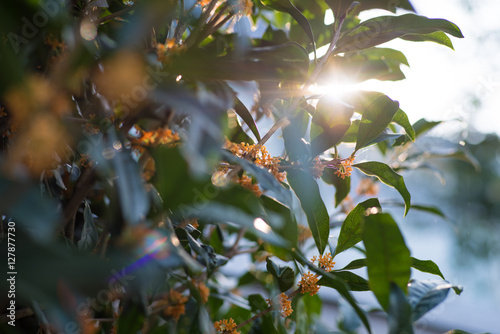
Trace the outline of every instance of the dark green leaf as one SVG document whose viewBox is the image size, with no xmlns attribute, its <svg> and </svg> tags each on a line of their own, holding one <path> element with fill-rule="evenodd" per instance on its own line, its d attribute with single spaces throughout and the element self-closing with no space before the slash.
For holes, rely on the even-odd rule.
<svg viewBox="0 0 500 334">
<path fill-rule="evenodd" d="M 131 305 L 126 305 L 120 315 L 117 322 L 117 334 L 137 334 L 141 329 L 145 319 L 144 309 L 143 311 L 140 306 L 135 304 Z"/>
<path fill-rule="evenodd" d="M 355 152 L 368 145 L 382 133 L 391 122 L 394 116 L 399 109 L 399 102 L 392 100 L 385 95 L 381 95 L 373 101 L 363 113 L 357 136 Z"/>
<path fill-rule="evenodd" d="M 440 276 L 444 280 L 445 279 L 438 266 L 433 261 L 429 260 L 420 260 L 413 257 L 411 257 L 412 264 L 410 265 L 414 268 L 422 272 L 430 273 L 436 275 Z"/>
<path fill-rule="evenodd" d="M 415 131 L 410 123 L 407 115 L 403 110 L 399 109 L 394 116 L 392 120 L 395 123 L 403 127 L 406 132 L 406 133 L 410 138 L 413 142 L 415 139 Z"/>
<path fill-rule="evenodd" d="M 261 139 L 257 126 L 252 116 L 244 104 L 238 99 L 236 99 L 236 102 L 234 108 L 235 112 L 240 116 L 250 129 L 255 136 L 258 141 L 262 140 Z"/>
<path fill-rule="evenodd" d="M 342 270 L 352 270 L 361 268 L 366 266 L 366 259 L 356 259 L 358 260 L 354 260 L 348 264 L 348 265 L 341 269 Z"/>
<path fill-rule="evenodd" d="M 353 108 L 350 106 L 342 102 L 327 95 L 320 100 L 316 108 L 316 112 L 313 117 L 312 121 L 323 129 L 323 133 L 311 140 L 311 152 L 313 156 L 320 154 L 326 150 L 338 144 L 350 126 L 350 120 L 353 114 Z"/>
<path fill-rule="evenodd" d="M 82 230 L 81 238 L 78 242 L 78 248 L 85 251 L 92 251 L 95 247 L 97 243 L 98 237 L 98 232 L 96 228 L 91 210 L 89 205 L 86 201 L 84 212 L 84 224 Z"/>
<path fill-rule="evenodd" d="M 377 198 L 372 198 L 358 204 L 347 216 L 342 225 L 338 240 L 337 245 L 335 252 L 334 257 L 338 254 L 350 248 L 360 242 L 363 238 L 363 231 L 364 217 L 368 214 L 367 210 L 374 207 L 376 208 L 380 208 L 380 204 Z"/>
<path fill-rule="evenodd" d="M 314 238 L 316 246 L 320 254 L 322 255 L 327 245 L 329 234 L 329 215 L 321 197 L 317 183 L 311 175 L 301 170 L 290 170 L 287 174 L 287 178 L 290 185 L 299 199 L 303 210 L 306 215 L 310 229 Z"/>
<path fill-rule="evenodd" d="M 401 39 L 405 40 L 418 42 L 421 41 L 428 41 L 437 43 L 448 47 L 452 49 L 454 49 L 453 44 L 451 40 L 444 32 L 439 31 L 434 33 L 426 34 L 410 34 L 402 36 Z"/>
<path fill-rule="evenodd" d="M 404 291 L 406 291 L 411 272 L 410 267 L 411 265 L 410 252 L 406 246 L 404 239 L 396 223 L 389 214 L 374 214 L 365 217 L 365 221 L 363 239 L 366 250 L 366 258 L 369 282 L 371 289 L 374 293 L 382 307 L 387 311 L 390 303 L 390 283 L 393 282 Z"/>
<path fill-rule="evenodd" d="M 316 52 L 315 45 L 315 40 L 312 29 L 309 22 L 305 16 L 288 0 L 261 0 L 262 3 L 267 6 L 276 10 L 290 14 L 297 22 L 302 28 L 307 35 L 313 47 L 314 52 Z"/>
<path fill-rule="evenodd" d="M 248 296 L 248 301 L 251 308 L 252 312 L 257 313 L 264 310 L 268 308 L 268 305 L 265 299 L 259 294 L 252 294 Z"/>
<path fill-rule="evenodd" d="M 365 174 L 371 176 L 375 176 L 381 181 L 387 185 L 392 187 L 396 189 L 401 195 L 405 203 L 405 216 L 410 208 L 411 204 L 411 196 L 406 187 L 403 177 L 396 173 L 387 165 L 383 163 L 379 162 L 365 162 L 353 165 Z"/>
<path fill-rule="evenodd" d="M 335 51 L 337 53 L 350 52 L 369 48 L 409 34 L 429 34 L 437 31 L 441 31 L 462 39 L 463 36 L 460 30 L 455 24 L 443 19 L 430 19 L 426 17 L 413 14 L 406 14 L 399 16 L 381 16 L 373 18 L 363 22 L 355 28 L 345 33 L 338 42 Z"/>
<path fill-rule="evenodd" d="M 412 315 L 414 322 L 420 318 L 426 313 L 438 305 L 445 300 L 450 290 L 453 286 L 445 281 L 432 280 L 420 281 L 413 280 L 408 286 L 409 295 L 408 296 L 409 302 L 412 308 Z"/>
<path fill-rule="evenodd" d="M 295 277 L 295 273 L 291 267 L 279 264 L 272 260 L 271 258 L 267 257 L 266 260 L 266 267 L 269 272 L 277 279 L 279 288 L 281 292 L 284 292 L 291 288 L 294 284 Z"/>
<path fill-rule="evenodd" d="M 412 210 L 416 210 L 431 213 L 446 219 L 447 218 L 446 216 L 441 209 L 438 208 L 433 206 L 423 205 L 412 204 L 411 207 Z M 389 206 L 404 207 L 405 205 L 404 203 L 400 202 L 385 202 L 382 204 Z"/>
<path fill-rule="evenodd" d="M 336 175 L 334 168 L 325 168 L 322 175 L 322 179 L 325 183 L 333 185 L 336 189 L 335 194 L 335 208 L 346 198 L 350 191 L 351 181 L 350 176 L 343 179 Z"/>
<path fill-rule="evenodd" d="M 349 271 L 334 271 L 336 272 L 331 272 L 332 275 L 344 281 L 348 286 L 350 291 L 369 291 L 370 289 L 367 281 L 363 278 Z M 318 284 L 322 285 L 321 284 L 321 278 Z"/>
<path fill-rule="evenodd" d="M 388 318 L 389 334 L 399 334 L 403 333 L 408 334 L 413 334 L 412 313 L 412 309 L 406 298 L 405 294 L 398 285 L 392 282 L 390 284 L 390 302 L 388 314 Z"/>
</svg>

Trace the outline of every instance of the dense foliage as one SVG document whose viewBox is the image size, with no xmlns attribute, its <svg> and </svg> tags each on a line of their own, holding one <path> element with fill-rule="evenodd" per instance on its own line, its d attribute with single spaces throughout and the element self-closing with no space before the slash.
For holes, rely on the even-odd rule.
<svg viewBox="0 0 500 334">
<path fill-rule="evenodd" d="M 423 166 L 433 152 L 414 149 L 415 140 L 438 123 L 421 120 L 412 125 L 398 103 L 380 92 L 360 91 L 334 97 L 319 88 L 332 84 L 405 79 L 400 67 L 409 64 L 401 51 L 376 46 L 394 39 L 435 42 L 453 48 L 449 36 L 463 37 L 458 27 L 449 21 L 416 15 L 410 1 L 348 0 L 141 0 L 57 0 L 25 1 L 3 0 L 0 5 L 1 59 L 0 95 L 2 143 L 1 176 L 2 247 L 7 250 L 8 228 L 15 225 L 16 321 L 2 314 L 1 332 L 86 333 L 312 333 L 328 332 L 319 321 L 323 301 L 317 290 L 335 290 L 353 313 L 337 320 L 339 332 L 353 332 L 362 326 L 371 333 L 367 309 L 358 303 L 352 291 L 373 293 L 386 316 L 390 333 L 413 333 L 414 322 L 445 299 L 450 289 L 460 294 L 460 288 L 446 282 L 435 262 L 412 257 L 394 217 L 384 210 L 384 202 L 376 197 L 380 187 L 393 187 L 405 214 L 415 209 L 441 215 L 440 209 L 413 204 L 402 173 Z M 352 249 L 360 257 L 339 269 L 334 263 Z M 411 279 L 411 268 L 435 275 L 437 280 L 419 281 Z M 388 13 L 361 22 L 358 14 L 375 8 Z M 357 156 L 378 149 L 380 161 L 364 161 Z M 235 266 L 244 269 L 244 274 L 235 273 Z M 451 156 L 464 158 L 458 151 Z"/>
</svg>

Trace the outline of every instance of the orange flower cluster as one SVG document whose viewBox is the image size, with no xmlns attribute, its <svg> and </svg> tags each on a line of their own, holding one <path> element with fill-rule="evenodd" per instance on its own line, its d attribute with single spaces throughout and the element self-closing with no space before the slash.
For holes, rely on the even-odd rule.
<svg viewBox="0 0 500 334">
<path fill-rule="evenodd" d="M 234 13 L 238 12 L 242 15 L 248 16 L 246 15 L 251 15 L 252 13 L 253 2 L 250 0 L 241 0 L 236 2 L 232 5 L 232 9 Z"/>
<path fill-rule="evenodd" d="M 314 274 L 312 274 L 309 270 L 308 273 L 304 274 L 298 284 L 301 290 L 301 293 L 304 294 L 309 292 L 310 296 L 314 295 L 318 292 L 320 287 L 317 284 L 317 283 L 319 279 L 318 275 Z"/>
<path fill-rule="evenodd" d="M 266 147 L 261 145 L 255 144 L 251 145 L 243 142 L 240 144 L 233 143 L 227 140 L 224 147 L 230 151 L 235 155 L 242 158 L 250 157 L 256 165 L 260 166 L 266 169 L 280 182 L 284 182 L 286 178 L 286 172 L 279 172 L 280 158 L 278 157 L 271 157 Z"/>
<path fill-rule="evenodd" d="M 203 7 L 209 4 L 211 0 L 199 0 L 198 3 L 201 7 Z"/>
<path fill-rule="evenodd" d="M 313 160 L 314 164 L 315 165 L 310 168 L 312 176 L 317 179 L 321 178 L 322 175 L 325 168 L 325 166 L 319 158 L 320 157 L 317 157 Z"/>
<path fill-rule="evenodd" d="M 379 191 L 379 187 L 378 183 L 375 182 L 375 179 L 371 178 L 365 178 L 361 179 L 356 190 L 357 194 L 360 195 L 371 196 L 375 196 L 377 195 Z"/>
<path fill-rule="evenodd" d="M 208 287 L 202 282 L 196 282 L 193 278 L 192 281 L 193 284 L 199 291 L 202 303 L 205 304 L 208 300 L 208 299 L 210 292 Z"/>
<path fill-rule="evenodd" d="M 163 62 L 169 61 L 168 60 L 168 55 L 177 54 L 182 52 L 186 50 L 186 46 L 182 45 L 176 44 L 174 39 L 167 39 L 164 44 L 160 43 L 159 42 L 156 46 L 156 52 L 158 61 Z"/>
<path fill-rule="evenodd" d="M 185 304 L 188 300 L 188 297 L 184 296 L 180 293 L 174 290 L 170 290 L 166 301 L 168 304 L 164 311 L 164 314 L 177 320 L 179 319 L 179 317 L 185 313 Z"/>
<path fill-rule="evenodd" d="M 352 171 L 352 165 L 354 161 L 355 157 L 354 156 L 350 156 L 350 157 L 341 161 L 337 166 L 337 171 L 335 171 L 335 174 L 339 177 L 343 179 L 350 176 Z"/>
<path fill-rule="evenodd" d="M 145 131 L 136 126 L 135 128 L 141 133 L 141 137 L 136 140 L 135 143 L 140 144 L 147 146 L 160 145 L 173 145 L 177 144 L 180 140 L 178 133 L 174 133 L 171 129 L 165 128 L 159 128 L 153 131 Z"/>
<path fill-rule="evenodd" d="M 235 181 L 241 185 L 241 186 L 250 190 L 258 197 L 262 196 L 262 192 L 257 184 L 253 184 L 252 182 L 252 178 L 246 175 L 242 175 L 241 178 L 240 178 Z"/>
<path fill-rule="evenodd" d="M 292 307 L 291 306 L 291 301 L 285 293 L 281 293 L 278 297 L 280 314 L 284 318 L 289 316 L 293 311 Z M 273 303 L 271 299 L 266 299 L 267 302 L 269 306 L 273 306 Z"/>
<path fill-rule="evenodd" d="M 316 256 L 313 256 L 311 260 L 312 263 L 318 262 L 317 266 L 322 269 L 328 272 L 332 271 L 334 267 L 335 263 L 331 254 L 329 253 L 324 254 L 326 255 L 319 255 L 319 258 L 316 258 Z"/>
<path fill-rule="evenodd" d="M 240 334 L 240 332 L 236 331 L 237 324 L 236 324 L 232 318 L 229 318 L 229 320 L 225 319 L 218 321 L 215 322 L 214 325 L 215 330 L 219 333 L 223 333 L 228 332 L 231 334 Z"/>
<path fill-rule="evenodd" d="M 93 163 L 93 162 L 89 154 L 86 154 L 84 153 L 80 155 L 80 163 L 81 167 L 86 168 L 92 167 Z"/>
</svg>

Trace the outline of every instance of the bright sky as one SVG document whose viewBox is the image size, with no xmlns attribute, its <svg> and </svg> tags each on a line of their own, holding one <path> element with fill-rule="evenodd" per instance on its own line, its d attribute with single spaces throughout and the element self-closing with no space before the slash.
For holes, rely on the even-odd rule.
<svg viewBox="0 0 500 334">
<path fill-rule="evenodd" d="M 405 52 L 411 67 L 402 66 L 408 79 L 402 81 L 392 82 L 369 81 L 362 85 L 362 89 L 380 91 L 399 101 L 402 109 L 408 114 L 412 122 L 424 117 L 433 120 L 462 120 L 463 122 L 450 122 L 448 126 L 441 127 L 447 130 L 462 130 L 474 128 L 483 132 L 500 132 L 500 63 L 496 62 L 496 58 L 500 51 L 500 20 L 496 17 L 500 11 L 500 1 L 494 0 L 412 0 L 418 14 L 433 18 L 445 18 L 460 26 L 465 39 L 451 38 L 456 51 L 434 43 L 419 43 L 397 40 L 384 44 L 383 47 L 389 47 Z M 371 11 L 361 15 L 362 20 L 379 15 L 387 15 L 386 11 Z M 467 3 L 471 4 L 469 9 Z"/>
</svg>

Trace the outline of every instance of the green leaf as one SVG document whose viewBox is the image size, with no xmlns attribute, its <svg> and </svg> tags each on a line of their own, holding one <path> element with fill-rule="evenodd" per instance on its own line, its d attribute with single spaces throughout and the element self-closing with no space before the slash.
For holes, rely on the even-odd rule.
<svg viewBox="0 0 500 334">
<path fill-rule="evenodd" d="M 94 221 L 90 207 L 88 203 L 89 202 L 85 202 L 84 217 L 84 225 L 83 225 L 81 237 L 77 244 L 79 249 L 90 252 L 94 249 L 97 243 L 98 237 L 98 232 L 96 227 Z"/>
<path fill-rule="evenodd" d="M 420 260 L 413 257 L 411 257 L 411 262 L 412 260 L 411 266 L 419 271 L 428 273 L 440 276 L 443 280 L 445 279 L 438 266 L 433 261 L 429 260 Z"/>
<path fill-rule="evenodd" d="M 258 141 L 262 140 L 261 139 L 257 126 L 252 116 L 244 104 L 238 99 L 236 99 L 236 102 L 234 108 L 235 112 L 240 116 L 250 129 L 255 136 Z"/>
<path fill-rule="evenodd" d="M 424 16 L 420 16 L 413 14 L 407 14 L 399 16 L 381 16 L 370 19 L 361 23 L 361 24 L 347 32 L 340 38 L 335 49 L 335 53 L 350 52 L 369 48 L 409 34 L 429 34 L 438 31 L 444 32 L 459 38 L 463 38 L 461 31 L 455 24 L 443 19 L 430 19 Z"/>
<path fill-rule="evenodd" d="M 388 314 L 388 320 L 389 334 L 399 334 L 403 333 L 408 334 L 413 334 L 412 315 L 412 309 L 406 298 L 404 293 L 399 286 L 392 282 L 390 284 L 390 302 Z"/>
<path fill-rule="evenodd" d="M 410 268 L 411 264 L 410 252 L 407 247 L 397 224 L 389 214 L 374 214 L 366 217 L 365 220 L 363 239 L 366 250 L 366 259 L 369 282 L 371 289 L 384 310 L 388 311 L 390 302 L 390 282 L 394 283 L 404 291 L 406 291 L 411 272 Z"/>
<path fill-rule="evenodd" d="M 287 178 L 290 185 L 299 199 L 303 210 L 307 218 L 309 227 L 312 233 L 317 248 L 320 254 L 322 255 L 328 243 L 329 231 L 329 214 L 323 201 L 320 194 L 318 185 L 311 175 L 301 170 L 291 170 L 287 172 Z"/>
<path fill-rule="evenodd" d="M 335 208 L 346 198 L 350 191 L 351 183 L 351 177 L 346 177 L 343 179 L 336 175 L 334 168 L 326 168 L 323 172 L 322 179 L 325 183 L 333 185 L 336 189 L 335 194 Z"/>
<path fill-rule="evenodd" d="M 126 146 L 122 141 L 118 139 L 115 131 L 111 129 L 107 132 L 108 138 L 107 142 L 94 146 L 91 152 L 92 157 L 97 163 L 98 171 L 107 178 L 112 178 L 117 187 L 120 206 L 124 219 L 131 224 L 137 224 L 143 220 L 149 210 L 150 204 L 141 176 L 138 165 L 132 157 L 130 149 L 125 148 Z M 116 150 L 115 147 L 121 147 Z"/>
<path fill-rule="evenodd" d="M 357 168 L 365 174 L 371 176 L 375 176 L 381 181 L 385 184 L 394 188 L 401 194 L 405 203 L 405 211 L 404 215 L 406 216 L 411 205 L 411 196 L 406 187 L 404 182 L 404 178 L 395 172 L 387 165 L 383 163 L 379 162 L 366 162 L 362 163 L 352 165 Z"/>
<path fill-rule="evenodd" d="M 453 286 L 445 281 L 432 280 L 420 281 L 414 280 L 408 284 L 408 292 L 409 290 L 408 299 L 412 309 L 412 315 L 414 322 L 420 318 L 426 313 L 438 305 L 445 300 L 450 290 Z"/>
<path fill-rule="evenodd" d="M 430 213 L 441 217 L 445 219 L 447 218 L 446 216 L 441 209 L 438 208 L 433 206 L 423 205 L 412 204 L 411 207 L 412 210 L 416 210 Z M 389 206 L 404 207 L 405 205 L 404 203 L 400 202 L 385 202 L 382 204 Z"/>
<path fill-rule="evenodd" d="M 381 95 L 374 100 L 362 114 L 362 118 L 358 130 L 355 151 L 356 151 L 368 145 L 378 137 L 386 128 L 391 122 L 394 116 L 399 109 L 399 102 L 392 100 L 385 95 Z"/>
<path fill-rule="evenodd" d="M 334 271 L 336 272 L 331 272 L 332 275 L 338 278 L 346 283 L 351 291 L 369 291 L 370 289 L 367 281 L 363 278 L 349 271 Z M 318 284 L 321 285 L 321 278 L 319 282 L 318 280 Z"/>
<path fill-rule="evenodd" d="M 413 142 L 415 139 L 415 131 L 410 123 L 407 115 L 403 110 L 399 109 L 398 110 L 391 121 L 403 127 L 406 133 L 410 138 Z"/>
<path fill-rule="evenodd" d="M 268 305 L 266 301 L 262 295 L 258 294 L 252 294 L 248 296 L 248 301 L 251 308 L 252 312 L 257 313 L 266 309 L 267 309 Z"/>
<path fill-rule="evenodd" d="M 123 309 L 121 313 L 117 322 L 117 334 L 134 334 L 139 333 L 145 320 L 145 316 L 144 312 L 139 305 L 135 304 L 131 304 L 127 303 Z"/>
<path fill-rule="evenodd" d="M 428 41 L 437 43 L 448 47 L 452 49 L 454 49 L 453 44 L 451 40 L 444 32 L 439 31 L 434 33 L 426 34 L 410 34 L 402 36 L 401 39 L 409 41 L 413 41 L 417 42 L 422 41 Z"/>
<path fill-rule="evenodd" d="M 302 28 L 308 37 L 313 47 L 314 53 L 316 52 L 315 40 L 311 26 L 309 22 L 305 16 L 288 0 L 261 0 L 262 3 L 267 6 L 278 11 L 287 13 L 291 15 L 297 22 Z"/>
<path fill-rule="evenodd" d="M 334 99 L 327 95 L 320 99 L 316 108 L 316 112 L 311 120 L 323 129 L 323 133 L 311 140 L 311 153 L 313 157 L 338 144 L 350 126 L 350 120 L 353 114 L 353 108 L 337 99 Z"/>
<path fill-rule="evenodd" d="M 366 259 L 359 259 L 351 261 L 348 265 L 347 265 L 343 268 L 340 270 L 352 270 L 361 268 L 366 266 Z"/>
<path fill-rule="evenodd" d="M 436 126 L 442 123 L 441 121 L 428 121 L 424 119 L 419 120 L 413 124 L 413 127 L 415 131 L 415 136 L 416 138 L 422 134 L 430 130 Z"/>
<path fill-rule="evenodd" d="M 363 228 L 364 218 L 367 214 L 367 210 L 374 207 L 379 208 L 381 207 L 379 202 L 377 198 L 372 198 L 358 204 L 347 216 L 342 225 L 337 244 L 335 252 L 334 257 L 338 254 L 352 247 L 358 243 L 363 240 Z"/>
<path fill-rule="evenodd" d="M 278 280 L 278 285 L 281 292 L 284 292 L 291 288 L 294 284 L 295 274 L 292 268 L 288 266 L 279 264 L 274 261 L 268 256 L 266 259 L 266 267 L 269 272 Z"/>
</svg>

